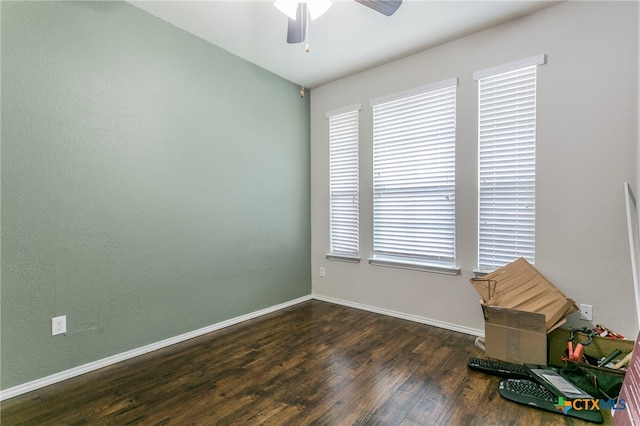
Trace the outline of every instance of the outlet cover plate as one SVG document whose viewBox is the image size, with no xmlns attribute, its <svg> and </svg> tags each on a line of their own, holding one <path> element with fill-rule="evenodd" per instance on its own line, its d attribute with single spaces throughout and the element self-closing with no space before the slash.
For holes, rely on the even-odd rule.
<svg viewBox="0 0 640 426">
<path fill-rule="evenodd" d="M 593 306 L 591 305 L 584 304 L 580 304 L 580 319 L 588 321 L 592 321 L 593 319 Z"/>
<path fill-rule="evenodd" d="M 53 336 L 66 333 L 66 316 L 58 316 L 60 317 L 56 317 L 52 318 L 52 336 Z"/>
</svg>

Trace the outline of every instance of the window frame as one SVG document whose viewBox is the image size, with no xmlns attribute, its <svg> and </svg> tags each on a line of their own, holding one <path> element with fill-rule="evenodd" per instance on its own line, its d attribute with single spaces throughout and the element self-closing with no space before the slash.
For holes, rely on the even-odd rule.
<svg viewBox="0 0 640 426">
<path fill-rule="evenodd" d="M 458 79 L 452 78 L 392 95 L 374 99 L 369 102 L 373 113 L 373 254 L 369 259 L 369 264 L 455 275 L 460 274 L 460 268 L 456 265 L 455 204 L 455 188 L 457 91 Z M 400 234 L 409 234 L 406 221 L 397 233 L 389 221 L 395 213 L 389 207 L 394 205 L 411 206 L 416 218 L 412 224 L 422 237 L 418 239 L 408 239 Z M 447 228 L 439 237 L 434 229 L 440 228 L 437 217 L 429 207 L 441 205 L 430 194 L 436 192 L 446 200 Z M 417 133 L 408 137 L 394 125 L 399 125 L 408 130 L 404 108 L 409 108 L 416 116 L 409 125 L 417 126 Z M 402 148 L 399 155 L 405 155 L 405 160 L 393 160 L 394 154 L 380 155 L 382 145 L 395 143 Z M 433 176 L 447 176 L 439 184 L 448 184 L 448 189 L 439 191 L 438 185 L 433 185 Z M 393 167 L 409 159 L 419 164 L 400 169 Z M 439 250 L 435 244 L 446 243 L 446 256 L 435 255 Z M 378 112 L 388 108 L 387 123 L 379 121 Z M 386 214 L 387 224 L 378 221 L 380 211 L 386 208 L 390 212 Z M 439 149 L 444 150 L 438 155 L 449 163 L 444 168 L 435 152 Z M 412 149 L 419 149 L 420 156 L 408 157 Z M 388 170 L 384 178 L 378 174 L 383 170 Z M 408 220 L 410 215 L 403 212 L 403 218 Z M 389 201 L 380 198 L 385 193 Z M 423 172 L 416 175 L 417 167 Z M 445 102 L 444 108 L 437 102 Z M 383 235 L 389 239 L 383 243 Z M 419 248 L 412 250 L 411 244 Z M 423 168 L 431 162 L 430 168 Z M 405 178 L 399 170 L 404 170 Z M 436 227 L 431 226 L 435 219 Z M 412 198 L 418 201 L 407 201 Z M 392 247 L 397 242 L 397 248 Z"/>
<path fill-rule="evenodd" d="M 478 223 L 477 268 L 475 272 L 481 274 L 492 271 L 524 256 L 531 264 L 535 263 L 535 192 L 537 104 L 537 68 L 546 62 L 546 55 L 537 55 L 475 72 L 472 77 L 478 84 Z M 518 172 L 506 176 L 504 172 L 518 167 Z M 510 89 L 505 93 L 504 88 Z"/>
<path fill-rule="evenodd" d="M 362 108 L 360 104 L 356 104 L 326 112 L 325 116 L 329 123 L 329 252 L 325 255 L 328 260 L 351 262 L 360 262 L 359 219 L 359 113 Z M 334 219 L 339 211 L 344 223 L 339 226 L 335 225 Z M 355 250 L 334 250 L 337 246 L 355 246 Z M 349 196 L 355 202 L 355 209 L 350 209 L 348 203 Z M 340 245 L 335 242 L 340 239 L 344 240 Z M 334 120 L 339 120 L 334 128 Z M 348 238 L 354 238 L 347 242 Z M 340 155 L 336 154 L 340 150 Z"/>
</svg>

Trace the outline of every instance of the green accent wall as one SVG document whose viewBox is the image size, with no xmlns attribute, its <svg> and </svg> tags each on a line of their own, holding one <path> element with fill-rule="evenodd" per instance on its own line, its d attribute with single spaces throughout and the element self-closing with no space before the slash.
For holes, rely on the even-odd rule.
<svg viewBox="0 0 640 426">
<path fill-rule="evenodd" d="M 1 302 L 1 389 L 5 389 L 310 294 L 309 100 L 300 98 L 298 86 L 123 2 L 2 2 L 1 9 Z M 51 317 L 67 315 L 67 335 L 51 337 Z"/>
</svg>

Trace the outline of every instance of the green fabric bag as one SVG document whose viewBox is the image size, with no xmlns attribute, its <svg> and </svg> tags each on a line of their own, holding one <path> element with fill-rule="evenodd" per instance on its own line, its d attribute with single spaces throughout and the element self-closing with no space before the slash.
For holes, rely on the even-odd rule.
<svg viewBox="0 0 640 426">
<path fill-rule="evenodd" d="M 596 398 L 611 399 L 616 399 L 619 395 L 625 375 L 624 371 L 617 370 L 589 365 L 589 364 L 566 361 L 565 366 L 560 369 L 559 374 L 580 388 Z"/>
</svg>

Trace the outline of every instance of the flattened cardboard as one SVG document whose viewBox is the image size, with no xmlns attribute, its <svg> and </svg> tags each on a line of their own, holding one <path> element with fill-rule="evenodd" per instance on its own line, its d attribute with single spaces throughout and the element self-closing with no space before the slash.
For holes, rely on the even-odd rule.
<svg viewBox="0 0 640 426">
<path fill-rule="evenodd" d="M 544 314 L 521 311 L 482 304 L 485 320 L 485 355 L 488 357 L 519 364 L 529 363 L 546 365 L 547 357 L 547 333 Z"/>
<path fill-rule="evenodd" d="M 636 347 L 633 352 L 620 393 L 618 401 L 626 401 L 626 409 L 615 412 L 613 419 L 613 426 L 636 426 L 640 417 L 640 347 Z M 640 342 L 640 332 L 637 337 L 636 342 Z"/>
</svg>

